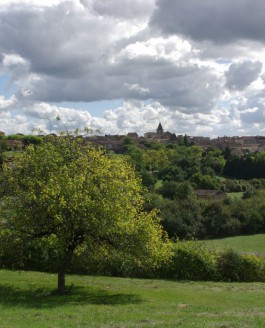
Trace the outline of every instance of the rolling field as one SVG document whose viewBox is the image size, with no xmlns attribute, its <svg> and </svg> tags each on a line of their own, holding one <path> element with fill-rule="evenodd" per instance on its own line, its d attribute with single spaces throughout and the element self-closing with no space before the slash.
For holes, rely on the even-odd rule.
<svg viewBox="0 0 265 328">
<path fill-rule="evenodd" d="M 116 328 L 143 327 L 185 327 L 208 328 L 212 327 L 227 328 L 263 328 L 265 324 L 265 284 L 259 283 L 224 283 L 202 282 L 177 282 L 161 280 L 96 277 L 67 275 L 67 283 L 72 286 L 72 293 L 67 296 L 59 296 L 53 293 L 56 283 L 56 275 L 36 272 L 24 272 L 0 270 L 0 328 L 22 328 L 26 327 L 43 328 L 58 328 L 65 327 L 69 328 L 86 327 Z"/>
<path fill-rule="evenodd" d="M 257 235 L 231 237 L 220 239 L 204 241 L 203 242 L 207 247 L 216 249 L 220 249 L 231 248 L 239 252 L 247 252 L 251 253 L 264 254 L 265 256 L 265 234 L 255 234 Z"/>
</svg>

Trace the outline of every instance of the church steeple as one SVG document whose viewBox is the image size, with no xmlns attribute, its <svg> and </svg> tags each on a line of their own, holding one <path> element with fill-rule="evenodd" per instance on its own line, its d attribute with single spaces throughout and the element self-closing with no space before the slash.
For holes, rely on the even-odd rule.
<svg viewBox="0 0 265 328">
<path fill-rule="evenodd" d="M 162 126 L 160 122 L 157 129 L 157 134 L 160 135 L 162 135 L 164 131 Z"/>
</svg>

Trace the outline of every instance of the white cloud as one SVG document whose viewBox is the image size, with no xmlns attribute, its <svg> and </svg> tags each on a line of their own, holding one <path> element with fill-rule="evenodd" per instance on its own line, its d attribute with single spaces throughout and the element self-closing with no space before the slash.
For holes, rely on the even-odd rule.
<svg viewBox="0 0 265 328">
<path fill-rule="evenodd" d="M 26 5 L 40 7 L 54 6 L 59 4 L 63 1 L 66 1 L 64 0 L 0 0 L 0 9 L 2 5 L 3 6 L 8 7 L 16 5 Z M 69 0 L 67 1 L 72 1 L 76 3 L 80 2 L 77 0 Z"/>
<path fill-rule="evenodd" d="M 3 110 L 6 109 L 7 109 L 7 110 L 11 108 L 16 104 L 17 100 L 17 99 L 13 96 L 8 99 L 7 100 L 4 96 L 0 96 L 0 112 L 2 116 L 3 114 Z"/>
<path fill-rule="evenodd" d="M 155 129 L 160 120 L 167 130 L 178 133 L 215 135 L 234 134 L 236 130 L 243 134 L 257 131 L 257 126 L 262 129 L 265 98 L 264 78 L 265 56 L 263 27 L 264 21 L 262 13 L 265 6 L 262 0 L 237 0 L 233 2 L 226 0 L 213 4 L 208 0 L 195 1 L 151 0 L 45 0 L 0 0 L 0 95 L 0 111 L 0 129 L 27 131 L 36 126 L 48 132 L 51 121 L 53 130 L 60 129 L 55 117 L 59 114 L 70 129 L 84 126 L 101 127 L 105 133 L 124 133 L 135 131 L 142 133 Z M 71 102 L 89 102 L 124 99 L 123 105 L 115 109 L 105 111 L 103 117 L 94 117 L 86 111 L 71 108 Z M 68 108 L 61 106 L 60 102 L 69 103 Z"/>
</svg>

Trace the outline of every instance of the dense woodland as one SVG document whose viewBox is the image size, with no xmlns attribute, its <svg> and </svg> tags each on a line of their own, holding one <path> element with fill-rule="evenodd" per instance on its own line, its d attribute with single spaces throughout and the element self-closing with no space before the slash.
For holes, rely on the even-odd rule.
<svg viewBox="0 0 265 328">
<path fill-rule="evenodd" d="M 189 239 L 193 238 L 204 239 L 265 232 L 265 205 L 264 201 L 265 191 L 265 152 L 244 155 L 240 157 L 231 154 L 228 148 L 223 152 L 218 149 L 209 148 L 205 150 L 199 147 L 183 143 L 176 145 L 170 144 L 166 145 L 154 143 L 144 143 L 144 148 L 127 139 L 127 148 L 126 153 L 131 159 L 147 190 L 146 199 L 146 209 L 159 208 L 163 226 L 171 238 Z M 219 190 L 223 192 L 223 197 L 216 199 L 213 193 L 206 198 L 202 198 L 198 195 L 197 191 L 202 189 L 209 190 Z"/>
<path fill-rule="evenodd" d="M 1 136 L 0 145 L 0 157 L 1 167 L 12 167 L 15 161 L 18 168 L 22 162 L 18 159 L 28 151 L 20 170 L 15 170 L 18 181 L 14 184 L 14 174 L 0 172 L 1 197 L 5 198 L 9 192 L 9 200 L 2 201 L 2 226 L 7 222 L 6 213 L 9 221 L 12 215 L 17 216 L 14 198 L 25 194 L 28 198 L 21 203 L 19 218 L 26 228 L 32 227 L 32 222 L 38 222 L 39 218 L 45 223 L 45 208 L 38 198 L 42 193 L 37 194 L 30 189 L 26 193 L 25 188 L 32 188 L 31 174 L 42 179 L 43 174 L 38 171 L 38 164 L 45 173 L 49 165 L 48 177 L 54 171 L 53 181 L 49 188 L 56 194 L 53 189 L 57 186 L 57 194 L 62 192 L 62 186 L 66 185 L 64 175 L 69 176 L 68 185 L 72 186 L 75 180 L 86 181 L 88 187 L 99 188 L 94 195 L 86 192 L 83 185 L 81 194 L 77 198 L 73 189 L 74 198 L 70 198 L 68 188 L 62 197 L 69 197 L 69 208 L 63 205 L 60 215 L 67 221 L 71 217 L 72 226 L 77 225 L 76 217 L 88 212 L 85 202 L 80 201 L 84 196 L 102 203 L 94 208 L 95 218 L 99 216 L 98 209 L 107 208 L 105 225 L 109 227 L 109 218 L 112 214 L 121 211 L 120 217 L 126 218 L 124 210 L 128 208 L 128 219 L 135 212 L 139 216 L 149 218 L 153 230 L 149 246 L 145 246 L 143 241 L 147 242 L 146 236 L 150 236 L 147 223 L 145 230 L 134 230 L 129 245 L 127 232 L 124 241 L 118 249 L 109 247 L 122 241 L 122 233 L 118 238 L 115 230 L 115 242 L 110 238 L 103 237 L 111 230 L 102 230 L 99 235 L 96 226 L 91 230 L 90 226 L 85 229 L 82 222 L 78 229 L 83 235 L 75 235 L 77 253 L 74 248 L 65 271 L 100 274 L 144 276 L 156 275 L 170 277 L 176 276 L 176 267 L 161 270 L 153 264 L 160 258 L 161 264 L 166 253 L 169 258 L 170 251 L 162 253 L 161 231 L 151 223 L 153 217 L 158 215 L 163 229 L 172 242 L 183 240 L 206 239 L 248 234 L 265 233 L 265 153 L 255 153 L 242 156 L 234 156 L 227 148 L 224 152 L 216 148 L 205 149 L 190 144 L 184 139 L 180 144 L 165 144 L 144 141 L 138 144 L 128 137 L 123 139 L 124 154 L 107 153 L 99 149 L 92 157 L 102 156 L 101 163 L 93 174 L 99 174 L 95 180 L 89 180 L 87 175 L 81 176 L 81 171 L 74 167 L 76 158 L 83 158 L 82 146 L 89 150 L 81 139 L 75 156 L 65 157 L 69 150 L 61 150 L 57 140 L 51 143 L 48 137 L 15 135 L 14 136 Z M 72 235 L 71 229 L 65 231 L 65 225 L 61 223 L 51 227 L 49 238 L 23 239 L 19 236 L 2 233 L 0 257 L 0 265 L 6 267 L 27 268 L 55 272 L 62 263 L 58 260 L 64 252 L 60 242 L 67 235 Z M 178 273 L 179 277 L 197 279 L 211 278 L 216 279 L 216 262 L 207 251 L 177 242 L 174 254 L 192 254 L 197 258 L 200 275 L 190 277 L 192 268 L 184 273 Z M 132 192 L 137 189 L 136 198 L 121 197 L 115 198 L 124 201 L 123 207 L 109 196 L 115 192 L 115 185 L 123 184 L 122 178 L 132 182 Z M 141 262 L 129 256 L 125 262 L 121 247 L 135 251 L 139 240 L 135 236 L 143 232 L 141 243 L 150 250 L 150 254 L 142 258 Z M 80 247 L 87 232 L 96 247 Z M 38 151 L 33 149 L 43 149 L 48 159 L 46 164 L 39 157 L 34 157 Z M 60 166 L 49 164 L 57 156 L 65 171 L 60 172 Z M 105 198 L 101 198 L 100 179 L 108 175 L 103 182 Z M 200 197 L 200 190 L 211 190 L 207 197 Z M 215 266 L 211 274 L 204 268 L 210 264 Z M 226 254 L 231 262 L 235 261 L 236 254 Z M 155 237 L 157 245 L 156 250 L 151 245 Z M 56 209 L 62 205 L 58 202 L 51 205 Z M 11 183 L 7 190 L 3 179 Z M 32 215 L 35 210 L 33 221 L 28 220 L 28 216 Z M 18 227 L 17 218 L 11 228 Z M 6 140 L 13 140 L 12 149 Z M 51 232 L 57 230 L 56 240 Z M 84 172 L 89 168 L 85 165 L 81 167 Z M 69 164 L 73 169 L 72 173 L 68 172 Z M 135 173 L 130 173 L 129 167 L 133 168 Z M 40 181 L 37 190 L 43 188 Z M 76 203 L 73 211 L 73 199 Z M 75 146 L 70 146 L 70 153 Z M 110 169 L 103 170 L 104 165 Z M 8 211 L 4 205 L 9 204 Z M 50 143 L 47 149 L 45 143 Z M 100 249 L 100 254 L 94 251 Z M 111 192 L 107 193 L 108 187 Z M 32 199 L 28 200 L 29 194 Z"/>
<path fill-rule="evenodd" d="M 265 203 L 263 206 L 265 191 L 265 152 L 255 153 L 240 156 L 231 154 L 229 147 L 223 151 L 216 148 L 203 149 L 200 147 L 189 144 L 185 137 L 180 144 L 163 144 L 155 142 L 147 142 L 135 143 L 131 138 L 125 137 L 123 141 L 125 151 L 123 155 L 110 154 L 114 157 L 129 157 L 145 188 L 146 210 L 159 209 L 163 227 L 171 238 L 189 239 L 193 238 L 204 239 L 245 234 L 265 233 Z M 16 156 L 30 144 L 38 145 L 45 141 L 43 137 L 31 135 L 11 135 L 2 137 L 0 141 L 0 162 L 7 160 L 12 161 L 12 156 Z M 221 190 L 224 196 L 219 199 L 212 194 L 205 198 L 200 197 L 196 191 L 201 190 Z M 8 145 L 7 140 L 12 140 L 12 150 Z"/>
</svg>

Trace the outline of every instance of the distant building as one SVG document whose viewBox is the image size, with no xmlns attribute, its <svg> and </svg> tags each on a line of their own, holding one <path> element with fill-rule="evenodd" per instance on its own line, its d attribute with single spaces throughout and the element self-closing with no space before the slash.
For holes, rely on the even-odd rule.
<svg viewBox="0 0 265 328">
<path fill-rule="evenodd" d="M 164 132 L 164 130 L 161 123 L 159 123 L 157 130 L 157 136 L 162 136 Z"/>
<path fill-rule="evenodd" d="M 205 199 L 208 199 L 221 200 L 225 199 L 226 195 L 227 194 L 219 190 L 213 190 L 199 189 L 195 191 L 197 192 L 196 193 L 197 197 Z"/>
<path fill-rule="evenodd" d="M 176 142 L 177 140 L 177 139 L 176 135 L 169 132 L 164 132 L 164 130 L 161 123 L 159 123 L 156 132 L 148 132 L 144 134 L 144 136 L 147 140 L 151 140 L 163 143 L 164 142 Z"/>
<path fill-rule="evenodd" d="M 129 137 L 133 139 L 138 139 L 138 134 L 135 132 L 131 132 L 127 134 L 127 137 Z"/>
</svg>

